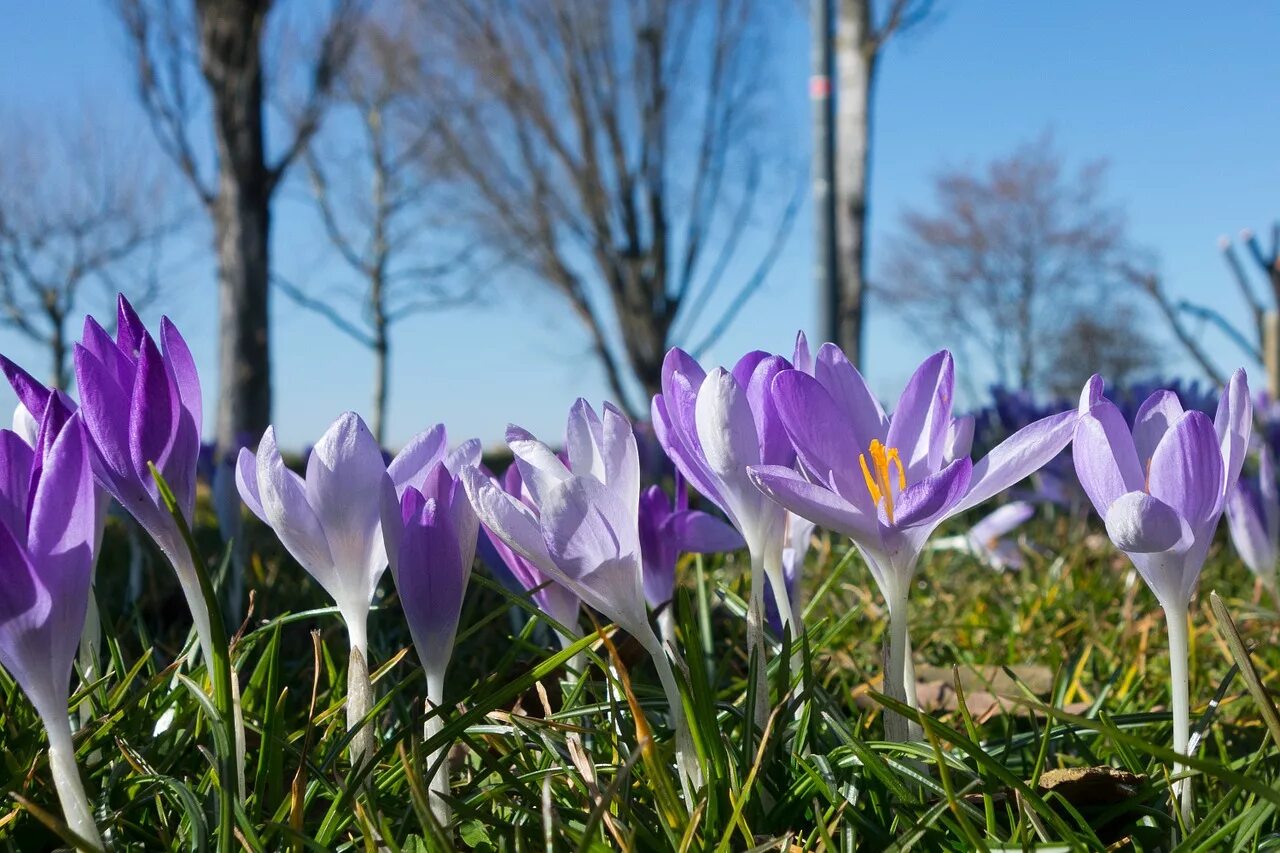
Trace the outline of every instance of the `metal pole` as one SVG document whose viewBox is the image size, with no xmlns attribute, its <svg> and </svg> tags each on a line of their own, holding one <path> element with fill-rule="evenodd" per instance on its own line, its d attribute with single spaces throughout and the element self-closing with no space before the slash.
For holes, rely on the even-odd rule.
<svg viewBox="0 0 1280 853">
<path fill-rule="evenodd" d="M 836 228 L 835 163 L 835 108 L 832 81 L 834 67 L 832 47 L 833 0 L 812 0 L 812 31 L 810 93 L 812 104 L 814 146 L 811 176 L 812 184 L 815 241 L 815 279 L 819 296 L 818 325 L 820 341 L 838 341 L 840 298 L 838 276 Z"/>
</svg>

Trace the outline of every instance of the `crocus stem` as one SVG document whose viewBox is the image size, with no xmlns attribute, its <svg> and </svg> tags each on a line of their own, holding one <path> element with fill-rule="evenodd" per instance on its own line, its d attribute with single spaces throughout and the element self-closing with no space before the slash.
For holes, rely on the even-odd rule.
<svg viewBox="0 0 1280 853">
<path fill-rule="evenodd" d="M 1189 660 L 1188 612 L 1187 607 L 1165 606 L 1169 645 L 1172 700 L 1173 749 L 1182 756 L 1188 753 L 1190 725 L 1189 680 L 1188 668 Z M 1191 828 L 1191 779 L 1176 780 L 1173 785 L 1173 796 L 1185 827 Z M 1185 771 L 1185 766 L 1175 762 L 1172 773 L 1176 776 Z"/>
<path fill-rule="evenodd" d="M 660 638 L 664 644 L 674 647 L 676 640 L 674 626 L 674 601 L 670 601 L 658 614 L 657 619 L 659 630 Z"/>
<path fill-rule="evenodd" d="M 793 651 L 790 661 L 791 672 L 794 677 L 803 665 L 803 658 L 798 641 L 804 631 L 802 622 L 795 616 L 782 564 L 781 548 L 772 548 L 766 557 L 765 568 L 775 605 L 784 630 L 790 630 L 793 646 Z"/>
<path fill-rule="evenodd" d="M 84 625 L 78 651 L 78 659 L 84 684 L 88 685 L 99 677 L 98 664 L 101 634 L 101 622 L 95 595 L 91 586 Z M 81 727 L 87 725 L 93 714 L 92 703 L 87 693 L 77 709 L 78 720 Z"/>
<path fill-rule="evenodd" d="M 702 776 L 679 690 L 670 659 L 657 636 L 651 633 L 645 644 L 654 662 L 670 711 L 671 722 L 675 733 L 677 766 L 686 804 L 692 806 L 692 793 L 702 786 Z"/>
<path fill-rule="evenodd" d="M 751 585 L 747 613 L 747 638 L 748 656 L 754 654 L 757 659 L 754 706 L 752 710 L 752 718 L 755 726 L 761 733 L 767 727 L 770 709 L 767 675 L 767 662 L 763 630 L 763 593 L 765 577 L 763 557 L 759 549 L 751 549 Z"/>
<path fill-rule="evenodd" d="M 351 648 L 347 676 L 347 689 L 346 706 L 347 728 L 349 732 L 359 727 L 349 745 L 349 755 L 352 766 L 358 766 L 371 754 L 373 746 L 373 731 L 370 725 L 361 725 L 372 704 L 372 689 L 365 656 L 360 646 L 353 642 Z"/>
<path fill-rule="evenodd" d="M 53 715 L 46 722 L 46 729 L 49 740 L 49 763 L 52 776 L 66 823 L 71 830 L 91 845 L 94 850 L 103 850 L 103 843 L 92 816 L 92 810 L 85 792 L 76 763 L 69 716 L 64 712 L 60 715 Z"/>
<path fill-rule="evenodd" d="M 909 674 L 913 669 L 909 662 L 910 649 L 908 627 L 907 588 L 892 590 L 889 600 L 889 626 L 884 683 L 886 695 L 913 708 L 917 705 L 913 683 L 908 683 Z M 905 742 L 915 738 L 914 728 L 907 718 L 892 710 L 885 710 L 885 727 L 887 739 L 897 742 Z"/>
<path fill-rule="evenodd" d="M 451 811 L 447 801 L 450 790 L 450 783 L 447 752 L 446 746 L 433 751 L 427 758 L 427 767 L 438 764 L 431 773 L 428 788 L 428 799 L 433 816 L 441 827 L 448 827 L 451 822 Z M 443 674 L 427 674 L 427 696 L 426 707 L 429 715 L 424 724 L 424 739 L 428 740 L 443 729 L 444 722 L 440 713 L 431 713 L 441 707 L 443 702 Z"/>
</svg>

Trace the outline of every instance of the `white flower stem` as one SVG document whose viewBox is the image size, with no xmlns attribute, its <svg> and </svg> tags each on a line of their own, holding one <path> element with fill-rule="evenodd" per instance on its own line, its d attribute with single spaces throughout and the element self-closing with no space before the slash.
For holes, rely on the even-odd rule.
<svg viewBox="0 0 1280 853">
<path fill-rule="evenodd" d="M 448 746 L 433 751 L 427 758 L 428 768 L 439 760 L 439 764 L 431 774 L 428 787 L 428 799 L 433 816 L 441 827 L 448 828 L 451 822 L 451 811 L 447 800 L 450 790 L 450 782 L 448 760 Z M 427 673 L 427 693 L 426 708 L 429 714 L 443 705 L 443 674 Z M 424 723 L 424 740 L 429 739 L 443 730 L 444 719 L 437 713 L 428 717 Z"/>
<path fill-rule="evenodd" d="M 675 734 L 677 767 L 686 805 L 693 806 L 693 792 L 702 786 L 702 774 L 677 683 L 670 659 L 656 635 L 649 631 L 649 636 L 644 642 L 653 660 L 669 706 L 671 722 Z"/>
<path fill-rule="evenodd" d="M 1186 755 L 1188 751 L 1190 729 L 1188 610 L 1186 606 L 1165 607 L 1169 646 L 1172 701 L 1173 749 L 1181 755 Z M 1174 782 L 1172 791 L 1174 800 L 1185 826 L 1190 829 L 1192 818 L 1191 780 L 1187 778 Z M 1187 769 L 1180 762 L 1173 765 L 1173 773 L 1176 777 Z"/>
<path fill-rule="evenodd" d="M 793 676 L 798 673 L 803 664 L 803 657 L 800 650 L 799 639 L 804 634 L 804 627 L 793 608 L 782 564 L 782 555 L 781 548 L 771 547 L 765 557 L 764 568 L 768 577 L 774 600 L 784 631 L 790 629 L 793 646 L 790 667 Z"/>
<path fill-rule="evenodd" d="M 658 614 L 657 619 L 659 630 L 660 638 L 664 644 L 674 648 L 676 640 L 674 622 L 674 610 L 675 604 L 674 599 L 666 604 Z"/>
<path fill-rule="evenodd" d="M 886 695 L 913 708 L 917 707 L 918 702 L 914 688 L 914 668 L 910 659 L 911 651 L 908 628 L 907 586 L 903 584 L 901 589 L 892 589 L 889 598 L 889 631 L 887 637 L 887 650 L 884 677 L 884 688 Z M 905 742 L 919 737 L 918 726 L 912 725 L 908 719 L 895 711 L 885 710 L 885 728 L 887 740 Z"/>
<path fill-rule="evenodd" d="M 91 845 L 94 850 L 103 850 L 103 842 L 93 819 L 92 812 L 76 763 L 69 716 L 64 712 L 59 716 L 51 717 L 46 723 L 46 729 L 49 740 L 49 763 L 52 776 L 66 823 L 71 830 Z"/>
<path fill-rule="evenodd" d="M 101 621 L 95 595 L 91 585 L 86 614 L 78 651 L 78 660 L 85 687 L 100 677 L 98 664 L 101 638 Z M 93 716 L 92 702 L 87 693 L 76 710 L 80 727 L 87 725 Z"/>
<path fill-rule="evenodd" d="M 360 725 L 372 706 L 372 688 L 365 655 L 360 645 L 352 641 L 347 676 L 346 717 L 348 731 L 359 728 L 349 745 L 349 757 L 353 767 L 359 766 L 371 755 L 373 748 L 373 731 L 371 725 Z"/>
<path fill-rule="evenodd" d="M 751 581 L 747 613 L 747 636 L 748 656 L 755 654 L 757 658 L 757 664 L 754 707 L 750 710 L 755 727 L 762 733 L 767 725 L 770 712 L 770 706 L 767 676 L 767 660 L 763 629 L 763 593 L 765 577 L 763 556 L 758 548 L 751 548 L 750 552 L 751 562 Z"/>
</svg>

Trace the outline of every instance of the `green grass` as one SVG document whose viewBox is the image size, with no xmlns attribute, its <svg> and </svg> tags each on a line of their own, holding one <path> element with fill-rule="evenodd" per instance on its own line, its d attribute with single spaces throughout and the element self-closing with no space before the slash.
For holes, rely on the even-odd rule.
<svg viewBox="0 0 1280 853">
<path fill-rule="evenodd" d="M 119 528 L 109 529 L 98 578 L 110 671 L 87 691 L 94 712 L 77 737 L 78 758 L 101 826 L 115 850 L 646 850 L 1020 850 L 1169 849 L 1192 850 L 1279 849 L 1280 757 L 1256 694 L 1234 668 L 1229 635 L 1210 606 L 1209 590 L 1217 590 L 1251 652 L 1261 686 L 1275 686 L 1280 621 L 1225 545 L 1212 552 L 1193 612 L 1193 726 L 1204 733 L 1197 755 L 1194 828 L 1177 827 L 1167 807 L 1171 765 L 1167 659 L 1163 615 L 1127 563 L 1087 529 L 1060 519 L 1036 522 L 1027 537 L 1057 551 L 1014 574 L 995 574 L 958 553 L 926 553 L 911 600 L 915 663 L 931 694 L 942 697 L 919 716 L 926 739 L 905 746 L 881 741 L 885 698 L 876 691 L 886 614 L 865 567 L 842 541 L 824 539 L 806 566 L 807 635 L 798 647 L 801 670 L 790 672 L 788 649 L 779 649 L 767 664 L 774 714 L 765 733 L 752 731 L 743 715 L 751 662 L 745 656 L 742 558 L 685 562 L 677 616 L 685 661 L 685 697 L 707 785 L 689 808 L 679 798 L 661 690 L 643 652 L 623 635 L 587 638 L 590 666 L 580 683 L 565 683 L 563 666 L 576 651 L 552 652 L 540 623 L 512 617 L 530 606 L 475 571 L 448 680 L 447 722 L 438 738 L 422 742 L 425 686 L 388 578 L 369 627 L 377 706 L 370 718 L 379 746 L 376 767 L 354 774 L 344 756 L 345 639 L 336 612 L 261 526 L 251 528 L 253 611 L 232 641 L 231 657 L 240 680 L 247 745 L 246 796 L 231 796 L 233 835 L 221 815 L 218 713 L 205 669 L 179 665 L 190 622 L 170 572 L 156 553 L 141 602 L 124 609 L 126 548 Z M 37 717 L 11 680 L 0 675 L 0 849 L 28 852 L 57 848 L 56 805 Z M 443 741 L 451 744 L 454 827 L 434 827 L 426 801 L 426 758 Z M 1105 766 L 1136 774 L 1123 787 L 1086 775 L 1090 796 L 1035 785 L 1046 770 Z M 217 538 L 202 514 L 196 535 L 205 554 L 217 554 Z M 166 711 L 172 722 L 158 735 L 152 729 Z"/>
</svg>

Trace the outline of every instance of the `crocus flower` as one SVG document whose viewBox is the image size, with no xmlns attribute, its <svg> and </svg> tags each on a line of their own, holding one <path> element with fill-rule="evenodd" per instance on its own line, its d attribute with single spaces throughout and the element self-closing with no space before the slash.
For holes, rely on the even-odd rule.
<svg viewBox="0 0 1280 853">
<path fill-rule="evenodd" d="M 639 530 L 642 558 L 644 594 L 651 608 L 662 608 L 658 617 L 661 637 L 667 642 L 674 642 L 672 603 L 675 585 L 675 571 L 678 558 L 685 553 L 716 553 L 735 550 L 744 547 L 743 539 L 734 528 L 712 515 L 688 508 L 687 492 L 681 481 L 678 485 L 675 506 L 662 488 L 655 485 L 645 489 L 641 496 L 639 514 Z"/>
<path fill-rule="evenodd" d="M 577 401 L 570 411 L 567 434 L 567 465 L 549 447 L 518 426 L 508 427 L 507 440 L 534 508 L 502 489 L 476 466 L 465 468 L 461 477 L 480 522 L 508 546 L 631 634 L 653 659 L 666 695 L 677 740 L 677 757 L 687 801 L 691 785 L 700 785 L 700 777 L 672 666 L 663 645 L 648 623 L 642 580 L 642 562 L 638 520 L 640 496 L 638 451 L 631 424 L 621 412 L 606 403 L 602 419 L 584 400 Z"/>
<path fill-rule="evenodd" d="M 579 638 L 577 631 L 579 621 L 580 599 L 575 592 L 542 572 L 539 566 L 511 547 L 500 537 L 486 527 L 484 530 L 486 537 L 504 566 L 519 585 L 531 594 L 532 599 L 542 612 L 571 633 L 565 633 L 558 629 L 555 633 L 562 647 L 567 647 Z M 523 482 L 518 465 L 511 464 L 496 484 L 514 499 L 519 501 L 536 517 L 538 510 Z"/>
<path fill-rule="evenodd" d="M 1184 755 L 1189 745 L 1188 621 L 1190 602 L 1217 525 L 1243 464 L 1252 425 L 1252 406 L 1243 369 L 1230 378 L 1213 420 L 1201 411 L 1184 411 L 1175 393 L 1157 390 L 1139 407 L 1131 429 L 1118 408 L 1103 396 L 1103 382 L 1096 374 L 1086 385 L 1081 396 L 1079 422 L 1075 432 L 1073 455 L 1079 481 L 1106 526 L 1113 543 L 1127 554 L 1165 611 L 1170 647 L 1174 749 Z M 1190 786 L 1183 779 L 1175 785 L 1185 823 L 1190 821 Z M 1175 775 L 1184 769 L 1175 764 Z"/>
<path fill-rule="evenodd" d="M 794 465 L 795 453 L 780 422 L 769 390 L 774 377 L 792 366 L 784 358 L 757 351 L 743 356 L 730 372 L 717 367 L 708 374 L 690 355 L 675 347 L 664 358 L 660 392 L 652 400 L 652 418 L 658 439 L 684 478 L 723 511 L 745 541 L 751 562 L 751 585 L 747 614 L 748 646 L 760 656 L 753 722 L 763 730 L 768 718 L 768 690 L 764 682 L 763 605 L 767 576 L 783 619 L 789 622 L 792 614 L 782 564 L 785 517 L 784 509 L 761 494 L 747 476 L 748 467 L 761 464 L 782 467 Z"/>
<path fill-rule="evenodd" d="M 981 519 L 964 534 L 934 541 L 931 547 L 937 550 L 949 549 L 966 552 L 976 558 L 980 563 L 998 572 L 1021 569 L 1025 563 L 1018 542 L 1005 537 L 1035 515 L 1035 505 L 1025 501 L 1014 501 L 999 507 Z"/>
<path fill-rule="evenodd" d="M 44 412 L 51 399 L 55 399 L 60 408 L 73 413 L 77 407 L 73 400 L 64 393 L 46 387 L 19 366 L 0 355 L 0 368 L 19 400 L 13 415 L 13 431 L 25 441 L 33 451 L 38 447 L 40 424 L 32 412 Z M 90 592 L 79 652 L 79 663 L 85 679 L 91 681 L 97 678 L 99 653 L 101 638 L 101 625 L 96 598 Z M 93 546 L 95 561 L 100 549 L 111 497 L 101 488 L 95 485 L 95 524 Z M 91 703 L 86 699 L 81 708 L 82 721 L 92 713 Z"/>
<path fill-rule="evenodd" d="M 446 455 L 445 427 L 438 425 L 414 438 L 388 466 L 369 429 L 356 413 L 348 412 L 339 417 L 316 444 L 308 458 L 305 480 L 286 467 L 280 454 L 274 427 L 267 428 L 255 454 L 246 448 L 240 451 L 236 475 L 240 495 L 251 511 L 273 529 L 285 548 L 334 600 L 348 632 L 350 648 L 347 705 L 348 730 L 356 728 L 373 704 L 368 672 L 367 623 L 372 597 L 388 562 L 379 519 L 384 477 L 389 474 L 398 493 Z M 361 761 L 372 747 L 372 732 L 366 727 L 350 743 L 353 762 Z"/>
<path fill-rule="evenodd" d="M 1226 512 L 1231 539 L 1242 561 L 1263 583 L 1280 602 L 1280 591 L 1277 587 L 1277 563 L 1280 559 L 1280 492 L 1277 488 L 1276 474 L 1272 452 L 1266 444 L 1261 444 L 1259 456 L 1258 480 L 1256 484 L 1241 477 L 1228 495 L 1226 506 Z"/>
<path fill-rule="evenodd" d="M 154 464 L 173 492 L 179 510 L 190 525 L 193 516 L 202 406 L 199 380 L 191 353 L 177 328 L 166 318 L 161 319 L 159 347 L 122 294 L 118 300 L 117 332 L 114 341 L 92 317 L 87 317 L 81 342 L 76 345 L 74 359 L 82 413 L 95 455 L 95 473 L 100 484 L 131 514 L 162 550 L 174 569 L 192 615 L 200 645 L 207 661 L 212 659 L 210 622 L 192 558 L 177 524 L 162 501 L 147 463 Z"/>
<path fill-rule="evenodd" d="M 81 419 L 56 396 L 50 396 L 43 410 L 35 449 L 14 432 L 0 429 L 0 593 L 0 664 L 18 682 L 39 715 L 48 735 L 50 769 L 68 827 L 99 851 L 103 846 L 75 763 L 68 706 L 69 686 L 77 644 L 83 630 L 91 588 L 96 528 L 96 501 L 90 452 Z"/>
<path fill-rule="evenodd" d="M 780 372 L 771 385 L 779 420 L 795 447 L 801 470 L 770 464 L 752 467 L 751 476 L 762 492 L 783 507 L 822 526 L 850 537 L 863 555 L 889 607 L 887 695 L 915 706 L 907 616 L 907 598 L 919 557 L 932 532 L 948 518 L 979 504 L 1032 473 L 1062 450 L 1070 440 L 1076 415 L 1071 411 L 1041 419 L 1016 432 L 975 465 L 968 456 L 972 422 L 952 416 L 954 373 L 951 355 L 943 350 L 924 361 L 909 380 L 891 417 L 886 415 L 861 376 L 836 345 L 826 343 L 819 351 L 812 376 L 797 370 Z M 889 737 L 903 740 L 912 734 L 903 717 L 890 713 L 885 719 Z"/>
<path fill-rule="evenodd" d="M 418 657 L 425 670 L 429 711 L 425 735 L 428 739 L 440 730 L 443 722 L 437 710 L 442 706 L 444 677 L 452 652 L 466 588 L 474 560 L 479 524 L 459 481 L 443 460 L 433 465 L 421 483 L 403 486 L 400 497 L 390 475 L 384 477 L 381 522 L 389 563 Z M 450 823 L 449 807 L 444 799 L 449 790 L 447 759 L 440 761 L 429 781 L 430 802 L 437 821 L 444 827 Z M 441 749 L 427 760 L 434 763 L 447 752 Z M 470 465 L 478 462 L 478 442 L 475 457 L 467 460 Z"/>
</svg>

